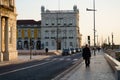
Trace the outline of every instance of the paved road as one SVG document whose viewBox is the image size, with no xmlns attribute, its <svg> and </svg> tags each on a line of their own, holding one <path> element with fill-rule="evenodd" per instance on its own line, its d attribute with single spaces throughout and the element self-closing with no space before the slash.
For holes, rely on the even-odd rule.
<svg viewBox="0 0 120 80">
<path fill-rule="evenodd" d="M 1 67 L 0 68 L 0 80 L 50 80 L 62 72 L 67 69 L 71 66 L 75 64 L 81 57 L 81 54 L 73 54 L 75 55 L 67 56 L 58 56 L 49 58 L 42 60 L 37 60 L 30 62 L 18 64 L 12 65 Z"/>
</svg>

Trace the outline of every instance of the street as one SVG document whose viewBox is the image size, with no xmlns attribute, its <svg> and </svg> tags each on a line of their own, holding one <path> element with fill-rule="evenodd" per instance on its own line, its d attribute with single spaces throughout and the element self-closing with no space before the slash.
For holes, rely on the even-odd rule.
<svg viewBox="0 0 120 80">
<path fill-rule="evenodd" d="M 66 56 L 58 56 L 47 58 L 43 60 L 37 60 L 25 63 L 11 65 L 0 67 L 0 80 L 50 80 L 52 79 L 64 71 L 69 68 L 73 65 L 81 58 L 81 54 L 77 53 L 79 54 L 75 54 Z"/>
</svg>

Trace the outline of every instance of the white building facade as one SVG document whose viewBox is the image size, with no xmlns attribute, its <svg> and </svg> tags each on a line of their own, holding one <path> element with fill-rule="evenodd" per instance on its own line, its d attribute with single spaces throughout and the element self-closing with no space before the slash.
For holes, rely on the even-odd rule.
<svg viewBox="0 0 120 80">
<path fill-rule="evenodd" d="M 45 10 L 44 6 L 42 6 L 41 9 L 41 44 L 43 48 L 47 48 L 51 50 L 59 50 L 67 48 L 77 48 L 81 47 L 81 38 L 79 26 L 79 11 L 75 5 L 73 8 L 73 10 L 53 10 L 55 11 L 51 10 Z"/>
</svg>

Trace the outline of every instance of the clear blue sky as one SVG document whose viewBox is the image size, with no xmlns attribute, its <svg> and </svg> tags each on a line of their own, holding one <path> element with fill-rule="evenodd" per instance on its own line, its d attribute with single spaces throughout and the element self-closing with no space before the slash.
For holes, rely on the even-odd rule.
<svg viewBox="0 0 120 80">
<path fill-rule="evenodd" d="M 17 15 L 18 13 L 17 19 L 28 19 L 41 20 L 40 14 L 41 12 L 41 8 L 42 4 L 46 8 L 50 10 L 59 10 L 57 9 L 66 10 L 71 10 L 73 9 L 73 5 L 77 5 L 80 12 L 80 31 L 83 36 L 82 37 L 83 39 L 82 44 L 85 44 L 88 35 L 92 36 L 91 37 L 91 43 L 93 43 L 93 12 L 90 12 L 86 11 L 86 8 L 92 8 L 93 4 L 93 0 L 16 0 Z M 106 38 L 107 40 L 109 35 L 111 41 L 111 35 L 112 31 L 114 35 L 114 40 L 115 44 L 120 44 L 120 4 L 120 0 L 96 0 L 96 10 L 97 8 L 96 15 L 96 28 L 97 32 L 96 33 L 100 42 L 105 41 Z"/>
</svg>

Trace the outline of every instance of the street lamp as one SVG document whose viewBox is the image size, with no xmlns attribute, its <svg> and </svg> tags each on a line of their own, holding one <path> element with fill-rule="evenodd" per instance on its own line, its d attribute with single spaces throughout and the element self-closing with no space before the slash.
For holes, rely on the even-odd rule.
<svg viewBox="0 0 120 80">
<path fill-rule="evenodd" d="M 96 31 L 95 28 L 95 10 L 96 12 L 95 7 L 95 0 L 93 0 L 93 9 L 90 9 L 86 8 L 86 11 L 93 11 L 93 20 L 94 30 L 93 28 L 94 32 L 94 55 L 96 55 L 95 51 L 96 45 L 95 32 Z"/>
<path fill-rule="evenodd" d="M 30 59 L 32 59 L 32 38 L 30 38 Z"/>
<path fill-rule="evenodd" d="M 114 37 L 112 32 L 111 36 L 112 34 L 112 51 L 113 49 L 113 44 L 114 46 L 113 37 Z"/>
</svg>

